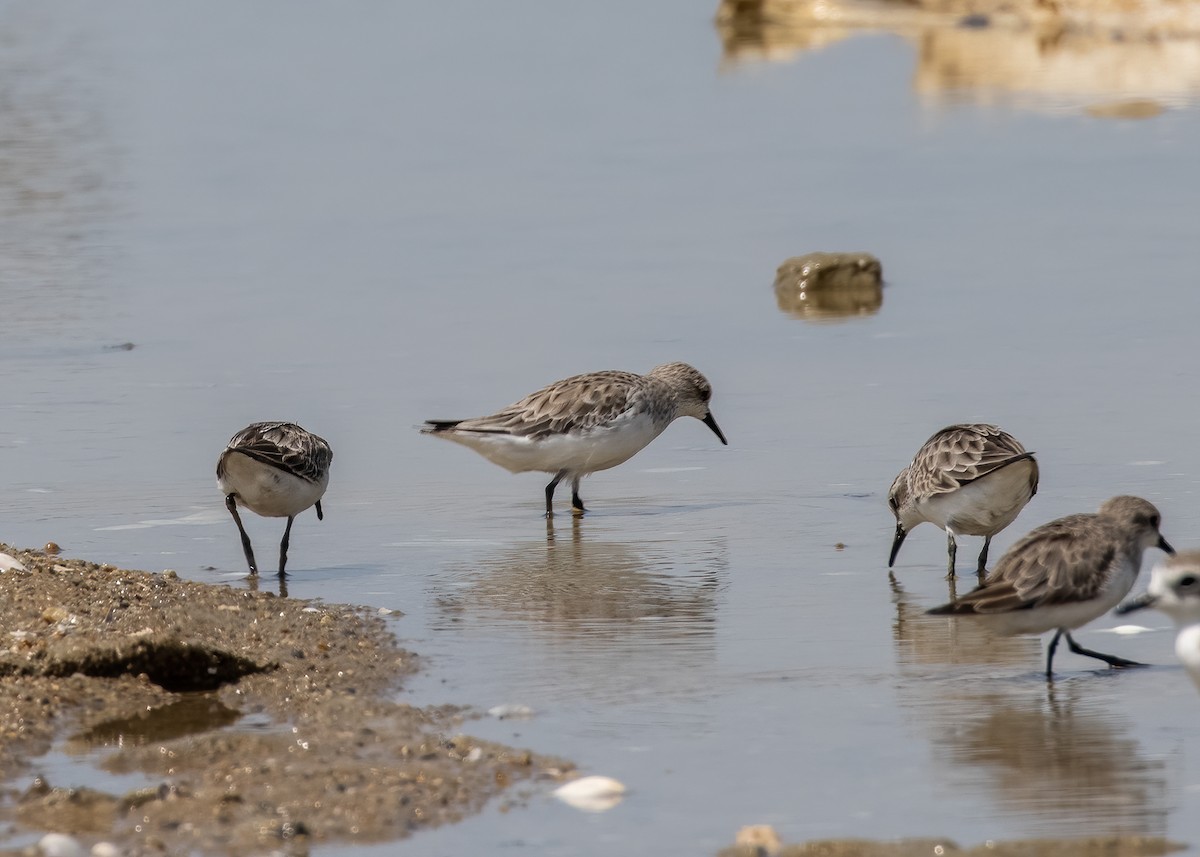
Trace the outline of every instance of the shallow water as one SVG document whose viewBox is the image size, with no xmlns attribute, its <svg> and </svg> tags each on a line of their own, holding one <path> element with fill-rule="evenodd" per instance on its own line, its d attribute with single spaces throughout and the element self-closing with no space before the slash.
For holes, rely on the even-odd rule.
<svg viewBox="0 0 1200 857">
<path fill-rule="evenodd" d="M 631 788 L 616 810 L 587 816 L 535 792 L 526 809 L 484 815 L 411 840 L 420 853 L 640 854 L 716 852 L 745 823 L 773 823 L 785 839 L 948 835 L 964 844 L 1021 837 L 1143 833 L 1200 845 L 1200 752 L 1189 739 L 1200 699 L 1173 660 L 1166 618 L 1146 617 L 1155 633 L 1118 637 L 1108 616 L 1076 635 L 1082 644 L 1157 664 L 1119 673 L 1061 651 L 1053 689 L 1042 680 L 1039 640 L 992 641 L 922 611 L 946 599 L 944 536 L 929 526 L 912 532 L 889 581 L 887 485 L 931 432 L 955 420 L 998 421 L 1040 455 L 1042 490 L 1013 526 L 994 540 L 993 558 L 1034 525 L 1133 492 L 1160 505 L 1166 537 L 1179 549 L 1200 543 L 1200 464 L 1194 395 L 1199 115 L 1185 79 L 1144 122 L 1089 117 L 1087 105 L 1140 92 L 1059 91 L 991 100 L 968 87 L 929 99 L 907 40 L 863 35 L 779 62 L 728 62 L 705 7 L 678 2 L 569 8 L 215 3 L 201 13 L 144 2 L 46 5 L 0 2 L 0 366 L 6 403 L 0 445 L 7 500 L 3 540 L 27 546 L 56 540 L 67 554 L 242 586 L 242 550 L 212 480 L 216 456 L 231 433 L 257 419 L 291 418 L 331 440 L 336 455 L 324 522 L 303 515 L 291 537 L 289 594 L 402 609 L 396 631 L 427 665 L 403 696 L 417 702 L 531 705 L 533 719 L 471 722 L 471 732 L 565 756 Z M 602 367 L 642 371 L 668 360 L 689 360 L 709 376 L 727 448 L 694 420 L 681 421 L 630 463 L 585 481 L 586 520 L 541 520 L 543 476 L 511 476 L 468 451 L 416 433 L 422 419 L 484 414 L 558 377 Z M 784 258 L 816 250 L 869 250 L 883 261 L 887 287 L 878 313 L 839 323 L 809 323 L 779 310 L 771 284 Z M 270 555 L 282 522 L 247 521 L 261 555 Z M 979 542 L 967 539 L 959 558 L 969 566 Z"/>
</svg>

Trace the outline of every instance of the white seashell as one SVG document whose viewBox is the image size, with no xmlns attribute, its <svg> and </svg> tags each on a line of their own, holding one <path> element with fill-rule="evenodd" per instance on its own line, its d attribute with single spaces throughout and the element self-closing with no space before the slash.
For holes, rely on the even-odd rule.
<svg viewBox="0 0 1200 857">
<path fill-rule="evenodd" d="M 43 857 L 86 857 L 86 853 L 80 843 L 71 836 L 55 833 L 50 833 L 42 837 L 38 844 L 38 850 Z"/>
<path fill-rule="evenodd" d="M 93 845 L 91 852 L 91 857 L 121 857 L 121 852 L 114 843 L 104 842 L 100 842 Z"/>
<path fill-rule="evenodd" d="M 517 704 L 501 704 L 488 709 L 487 713 L 492 716 L 498 719 L 526 719 L 532 717 L 536 713 L 534 709 L 528 706 Z"/>
<path fill-rule="evenodd" d="M 7 554 L 0 553 L 0 571 L 14 570 L 19 571 L 26 571 L 26 568 L 15 558 Z"/>
<path fill-rule="evenodd" d="M 761 824 L 745 826 L 738 831 L 735 840 L 735 845 L 752 848 L 760 855 L 777 855 L 783 846 L 778 834 L 771 825 Z"/>
<path fill-rule="evenodd" d="M 574 808 L 589 812 L 601 812 L 615 807 L 623 798 L 627 789 L 621 782 L 609 777 L 592 775 L 575 780 L 561 786 L 552 792 L 555 797 Z"/>
</svg>

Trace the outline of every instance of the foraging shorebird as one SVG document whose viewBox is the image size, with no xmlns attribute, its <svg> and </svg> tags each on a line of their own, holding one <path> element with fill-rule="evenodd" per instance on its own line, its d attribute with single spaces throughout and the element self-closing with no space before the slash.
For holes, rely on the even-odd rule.
<svg viewBox="0 0 1200 857">
<path fill-rule="evenodd" d="M 287 521 L 280 548 L 278 575 L 284 577 L 291 528 L 296 515 L 315 504 L 318 520 L 323 520 L 321 499 L 328 485 L 332 451 L 325 440 L 293 423 L 283 422 L 261 422 L 250 425 L 233 436 L 219 458 L 216 471 L 218 487 L 225 496 L 226 505 L 238 527 L 250 573 L 255 576 L 258 571 L 250 541 L 237 510 L 240 505 L 264 517 L 286 517 Z"/>
<path fill-rule="evenodd" d="M 1195 684 L 1200 689 L 1200 551 L 1193 550 L 1170 557 L 1154 569 L 1146 592 L 1120 605 L 1115 611 L 1121 615 L 1152 606 L 1165 613 L 1173 619 L 1180 630 L 1175 641 L 1175 652 Z"/>
<path fill-rule="evenodd" d="M 888 564 L 890 569 L 908 533 L 922 522 L 928 521 L 945 530 L 948 538 L 948 578 L 955 577 L 956 536 L 966 535 L 985 536 L 985 541 L 978 560 L 977 574 L 984 575 L 991 538 L 1010 524 L 1037 491 L 1039 476 L 1037 461 L 1011 434 L 989 424 L 959 424 L 947 427 L 934 434 L 919 450 L 911 463 L 897 475 L 889 491 L 889 504 L 897 522 Z"/>
<path fill-rule="evenodd" d="M 1137 662 L 1088 650 L 1076 644 L 1070 633 L 1116 606 L 1131 589 L 1139 572 L 1144 551 L 1153 546 L 1173 555 L 1174 550 L 1160 534 L 1161 515 L 1146 499 L 1119 495 L 1104 502 L 1097 514 L 1077 514 L 1058 519 L 1034 529 L 1007 551 L 981 585 L 956 601 L 930 610 L 929 614 L 979 618 L 1003 635 L 1038 634 L 1055 629 L 1047 654 L 1046 677 L 1052 679 L 1052 662 L 1059 639 L 1064 636 L 1072 652 L 1102 660 L 1114 667 L 1139 666 Z"/>
<path fill-rule="evenodd" d="M 561 479 L 571 478 L 573 513 L 582 514 L 586 511 L 578 493 L 581 479 L 586 475 L 620 465 L 648 445 L 676 419 L 688 415 L 705 423 L 725 445 L 727 441 L 708 408 L 713 389 L 704 376 L 690 365 L 677 362 L 656 367 L 646 375 L 617 371 L 602 371 L 578 375 L 553 383 L 492 415 L 464 420 L 428 420 L 421 432 L 461 443 L 511 472 L 540 471 L 555 474 L 545 489 L 546 517 L 553 517 L 553 494 Z"/>
</svg>

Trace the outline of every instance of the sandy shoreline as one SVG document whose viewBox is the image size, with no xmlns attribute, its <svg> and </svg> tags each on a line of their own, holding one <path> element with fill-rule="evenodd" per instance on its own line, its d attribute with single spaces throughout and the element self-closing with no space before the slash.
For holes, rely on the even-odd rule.
<svg viewBox="0 0 1200 857">
<path fill-rule="evenodd" d="M 570 764 L 462 736 L 463 711 L 454 707 L 416 708 L 393 701 L 394 692 L 415 669 L 415 654 L 400 649 L 384 618 L 364 608 L 282 598 L 271 593 L 181 580 L 172 573 L 146 573 L 0 546 L 27 569 L 0 572 L 0 830 L 5 838 L 48 831 L 73 834 L 84 846 L 109 841 L 129 855 L 191 852 L 216 854 L 271 850 L 300 854 L 319 844 L 381 842 L 464 817 L 502 793 L 519 800 L 515 783 L 564 778 Z M 53 748 L 64 753 L 100 751 L 106 771 L 144 775 L 149 785 L 126 794 L 109 794 L 37 777 L 37 758 Z"/>
</svg>

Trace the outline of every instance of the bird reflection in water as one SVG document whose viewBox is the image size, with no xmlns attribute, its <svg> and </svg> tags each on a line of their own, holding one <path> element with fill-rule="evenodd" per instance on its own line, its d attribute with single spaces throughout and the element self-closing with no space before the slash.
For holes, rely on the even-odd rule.
<svg viewBox="0 0 1200 857">
<path fill-rule="evenodd" d="M 1015 666 L 1038 663 L 1040 659 L 1040 641 L 1034 637 L 1008 637 L 989 632 L 988 628 L 979 624 L 953 621 L 926 614 L 927 605 L 917 603 L 906 591 L 894 575 L 888 575 L 896 611 L 893 632 L 898 660 L 903 667 L 973 664 Z M 953 601 L 955 582 L 952 578 L 949 583 Z"/>
<path fill-rule="evenodd" d="M 1164 760 L 1147 756 L 1133 737 L 1133 726 L 1090 698 L 1085 683 L 1075 682 L 1064 688 L 1053 685 L 1031 695 L 985 692 L 965 693 L 950 699 L 932 732 L 939 763 L 948 763 L 951 780 L 967 781 L 994 794 L 993 804 L 1029 819 L 1029 830 L 1060 835 L 1128 834 L 1166 835 L 1169 808 Z"/>
<path fill-rule="evenodd" d="M 439 614 L 446 620 L 458 622 L 466 615 L 531 622 L 534 630 L 547 630 L 564 637 L 654 638 L 658 641 L 712 637 L 716 622 L 715 597 L 725 579 L 729 562 L 724 541 L 660 540 L 631 543 L 595 540 L 584 536 L 579 518 L 573 518 L 568 527 L 555 527 L 553 519 L 547 519 L 546 541 L 524 542 L 509 547 L 463 572 L 473 580 L 466 588 L 439 597 Z"/>
<path fill-rule="evenodd" d="M 275 577 L 273 578 L 277 583 L 277 592 L 279 597 L 284 598 L 288 597 L 287 577 Z M 246 576 L 247 586 L 250 592 L 258 592 L 260 587 L 260 575 L 255 574 Z"/>
</svg>

